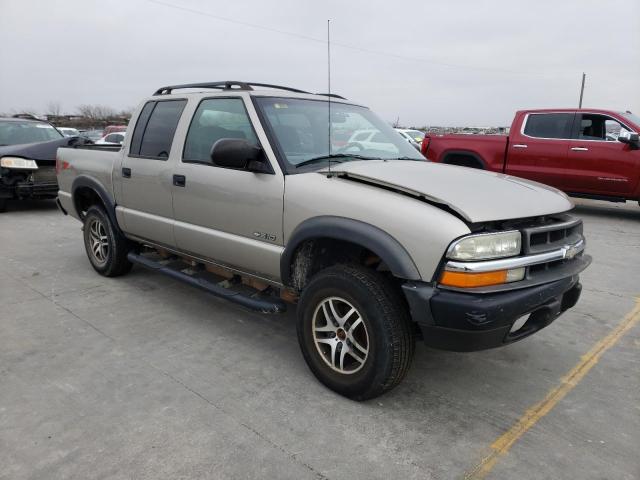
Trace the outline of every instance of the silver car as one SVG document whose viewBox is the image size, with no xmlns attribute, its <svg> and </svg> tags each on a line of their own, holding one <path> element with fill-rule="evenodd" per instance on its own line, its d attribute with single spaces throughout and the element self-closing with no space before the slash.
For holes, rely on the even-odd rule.
<svg viewBox="0 0 640 480">
<path fill-rule="evenodd" d="M 93 268 L 104 276 L 123 275 L 136 263 L 249 308 L 265 312 L 280 312 L 289 304 L 297 304 L 298 339 L 306 363 L 321 382 L 345 396 L 360 400 L 375 397 L 399 384 L 410 366 L 416 337 L 436 348 L 464 351 L 497 347 L 522 339 L 545 327 L 578 301 L 581 290 L 577 275 L 589 265 L 581 221 L 566 214 L 573 206 L 564 194 L 547 186 L 504 175 L 428 162 L 370 109 L 339 97 L 315 94 L 284 87 L 242 82 L 218 82 L 164 87 L 142 101 L 130 123 L 123 145 L 83 146 L 58 150 L 59 207 L 83 222 L 86 252 Z M 357 141 L 358 131 L 374 132 L 366 142 Z"/>
</svg>

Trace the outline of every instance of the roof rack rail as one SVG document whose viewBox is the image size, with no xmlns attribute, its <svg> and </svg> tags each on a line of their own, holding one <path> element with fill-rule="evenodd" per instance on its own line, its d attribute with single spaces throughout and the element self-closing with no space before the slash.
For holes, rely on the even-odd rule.
<svg viewBox="0 0 640 480">
<path fill-rule="evenodd" d="M 342 99 L 346 100 L 346 98 L 340 95 L 332 93 L 317 93 L 314 95 L 324 96 L 334 98 Z"/>
<path fill-rule="evenodd" d="M 251 87 L 266 87 L 298 93 L 303 93 L 307 94 L 311 93 L 302 90 L 276 85 L 251 82 L 231 81 L 222 81 L 218 82 L 213 82 L 199 83 L 175 85 L 162 87 L 157 90 L 153 95 L 164 95 L 169 94 L 176 89 L 180 89 L 201 88 L 227 90 L 240 90 L 249 91 L 254 89 Z"/>
</svg>

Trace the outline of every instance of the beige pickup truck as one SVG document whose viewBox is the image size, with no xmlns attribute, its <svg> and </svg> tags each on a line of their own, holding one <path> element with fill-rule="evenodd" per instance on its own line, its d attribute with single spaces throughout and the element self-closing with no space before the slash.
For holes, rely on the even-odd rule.
<svg viewBox="0 0 640 480">
<path fill-rule="evenodd" d="M 59 208 L 82 221 L 88 259 L 97 272 L 108 277 L 124 274 L 136 263 L 254 310 L 277 313 L 296 303 L 298 340 L 307 365 L 322 383 L 347 397 L 360 400 L 375 397 L 399 384 L 410 366 L 416 336 L 432 347 L 461 351 L 479 350 L 513 343 L 545 327 L 577 302 L 582 288 L 577 275 L 589 265 L 581 221 L 566 214 L 573 206 L 563 193 L 543 185 L 505 175 L 431 163 L 370 110 L 336 95 L 316 94 L 270 85 L 230 81 L 163 87 L 142 102 L 133 116 L 123 146 L 82 146 L 58 149 Z M 358 131 L 375 132 L 359 143 Z"/>
</svg>

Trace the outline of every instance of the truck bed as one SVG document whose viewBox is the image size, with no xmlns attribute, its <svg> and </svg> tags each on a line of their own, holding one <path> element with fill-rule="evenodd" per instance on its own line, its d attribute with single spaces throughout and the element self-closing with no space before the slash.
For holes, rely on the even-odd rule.
<svg viewBox="0 0 640 480">
<path fill-rule="evenodd" d="M 74 180 L 80 175 L 86 176 L 98 182 L 106 191 L 109 195 L 114 196 L 112 174 L 122 156 L 122 147 L 118 145 L 79 145 L 72 147 L 58 148 L 56 160 L 58 173 L 59 197 L 65 196 L 70 197 Z"/>
</svg>

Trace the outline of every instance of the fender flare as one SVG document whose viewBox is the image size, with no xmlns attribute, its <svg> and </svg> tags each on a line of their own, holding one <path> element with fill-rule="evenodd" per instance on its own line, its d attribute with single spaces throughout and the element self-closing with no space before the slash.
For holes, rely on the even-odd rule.
<svg viewBox="0 0 640 480">
<path fill-rule="evenodd" d="M 291 267 L 297 248 L 307 240 L 325 238 L 348 241 L 362 246 L 375 253 L 389 268 L 394 276 L 409 280 L 420 280 L 420 275 L 418 269 L 410 255 L 396 239 L 386 232 L 375 226 L 357 220 L 334 216 L 320 216 L 308 219 L 299 224 L 292 233 L 281 256 L 280 265 L 281 277 L 285 285 L 291 285 Z"/>
<path fill-rule="evenodd" d="M 441 163 L 446 164 L 450 164 L 445 161 L 449 155 L 463 155 L 471 157 L 477 161 L 481 165 L 483 169 L 487 170 L 487 164 L 478 153 L 468 150 L 457 150 L 453 149 L 444 151 L 441 155 Z"/>
<path fill-rule="evenodd" d="M 76 208 L 79 217 L 82 214 L 77 210 L 76 201 L 76 191 L 80 188 L 88 188 L 94 191 L 101 200 L 105 207 L 106 213 L 114 226 L 119 233 L 123 234 L 118 223 L 115 212 L 115 202 L 111 195 L 107 191 L 98 181 L 93 178 L 86 175 L 80 175 L 75 178 L 72 184 L 71 191 L 74 208 Z"/>
</svg>

